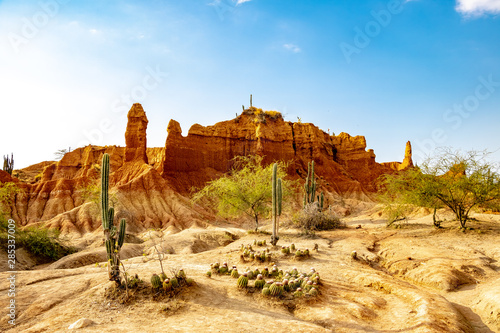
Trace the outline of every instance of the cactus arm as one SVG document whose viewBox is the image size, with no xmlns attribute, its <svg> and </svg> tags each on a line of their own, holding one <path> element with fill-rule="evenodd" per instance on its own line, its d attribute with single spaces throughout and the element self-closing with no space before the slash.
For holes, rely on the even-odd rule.
<svg viewBox="0 0 500 333">
<path fill-rule="evenodd" d="M 106 152 L 102 157 L 101 178 L 101 209 L 103 228 L 105 230 L 109 230 L 110 226 L 109 215 L 108 216 L 109 206 L 108 196 L 109 180 L 109 156 Z"/>
<path fill-rule="evenodd" d="M 125 239 L 126 221 L 125 219 L 121 219 L 119 227 L 118 243 L 118 247 L 119 249 L 121 248 L 123 244 Z"/>
<path fill-rule="evenodd" d="M 280 216 L 282 211 L 282 181 L 280 177 L 277 181 L 277 199 L 278 203 L 277 210 L 277 215 Z"/>
</svg>

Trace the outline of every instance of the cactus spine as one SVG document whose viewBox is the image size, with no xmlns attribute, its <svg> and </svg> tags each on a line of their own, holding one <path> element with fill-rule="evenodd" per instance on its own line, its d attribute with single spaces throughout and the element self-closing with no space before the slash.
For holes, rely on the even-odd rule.
<svg viewBox="0 0 500 333">
<path fill-rule="evenodd" d="M 281 215 L 282 207 L 282 180 L 277 178 L 277 172 L 278 166 L 276 162 L 273 166 L 272 181 L 272 215 L 273 231 L 271 239 L 271 243 L 274 247 L 276 245 L 279 239 L 278 232 L 279 216 Z"/>
<path fill-rule="evenodd" d="M 117 285 L 121 285 L 119 252 L 124 243 L 126 227 L 126 223 L 125 219 L 121 219 L 117 234 L 117 228 L 113 225 L 114 217 L 114 208 L 109 206 L 109 196 L 108 192 L 109 188 L 109 172 L 110 166 L 109 159 L 109 155 L 105 153 L 102 160 L 101 175 L 101 212 L 102 224 L 105 237 L 105 242 L 107 254 L 107 258 L 109 263 L 108 268 L 108 272 L 110 281 L 114 281 Z"/>
</svg>

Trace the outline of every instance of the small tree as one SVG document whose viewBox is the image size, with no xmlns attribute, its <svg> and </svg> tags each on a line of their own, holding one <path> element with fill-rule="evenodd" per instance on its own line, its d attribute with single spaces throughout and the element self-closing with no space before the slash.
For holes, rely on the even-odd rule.
<svg viewBox="0 0 500 333">
<path fill-rule="evenodd" d="M 210 182 L 193 196 L 193 201 L 196 202 L 204 198 L 211 200 L 220 215 L 224 217 L 238 217 L 245 214 L 249 216 L 255 220 L 256 230 L 258 230 L 260 216 L 269 213 L 272 196 L 272 188 L 270 185 L 272 181 L 273 164 L 263 167 L 261 156 L 239 156 L 234 159 L 234 167 L 231 172 L 225 175 L 220 178 Z M 283 199 L 289 192 L 290 183 L 282 178 L 286 177 L 285 164 L 280 161 L 277 165 L 277 177 L 282 179 L 282 183 Z"/>
<path fill-rule="evenodd" d="M 465 153 L 444 148 L 435 156 L 428 159 L 419 167 L 394 175 L 386 175 L 384 182 L 386 189 L 396 202 L 428 207 L 436 209 L 442 207 L 447 207 L 452 210 L 460 224 L 460 228 L 465 228 L 466 223 L 469 219 L 469 215 L 473 207 L 500 199 L 500 177 L 494 164 L 487 161 L 487 152 L 470 151 Z"/>
</svg>

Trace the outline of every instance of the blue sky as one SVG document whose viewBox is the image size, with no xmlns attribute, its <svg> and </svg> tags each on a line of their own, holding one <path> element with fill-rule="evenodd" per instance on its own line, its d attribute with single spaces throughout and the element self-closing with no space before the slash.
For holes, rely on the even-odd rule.
<svg viewBox="0 0 500 333">
<path fill-rule="evenodd" d="M 249 95 L 253 94 L 254 106 L 282 112 L 286 120 L 311 122 L 326 131 L 366 136 L 368 150 L 374 148 L 378 162 L 402 160 L 406 141 L 412 140 L 416 162 L 420 161 L 436 147 L 445 146 L 466 150 L 474 149 L 496 151 L 493 158 L 500 160 L 500 0 L 326 1 L 238 0 L 148 1 L 0 0 L 0 97 L 2 108 L 2 136 L 0 154 L 13 152 L 17 168 L 53 158 L 55 150 L 78 147 L 90 143 L 100 145 L 124 145 L 125 115 L 133 102 L 141 102 L 149 118 L 148 147 L 164 146 L 168 121 L 173 118 L 180 122 L 185 136 L 192 123 L 207 125 L 232 118 L 249 104 Z"/>
</svg>

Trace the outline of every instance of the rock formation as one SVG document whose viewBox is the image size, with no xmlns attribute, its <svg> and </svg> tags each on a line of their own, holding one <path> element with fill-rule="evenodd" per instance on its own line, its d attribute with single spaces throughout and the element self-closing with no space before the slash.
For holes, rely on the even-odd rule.
<svg viewBox="0 0 500 333">
<path fill-rule="evenodd" d="M 126 143 L 125 162 L 135 161 L 139 161 L 144 163 L 148 163 L 147 152 L 146 154 L 147 147 L 146 132 L 148 120 L 141 104 L 135 103 L 129 111 L 127 116 L 128 120 L 127 126 L 125 134 Z"/>
<path fill-rule="evenodd" d="M 153 227 L 168 227 L 175 231 L 194 225 L 204 226 L 211 216 L 199 207 L 193 207 L 188 200 L 192 187 L 200 187 L 231 169 L 233 157 L 240 155 L 257 154 L 264 156 L 264 163 L 270 163 L 280 160 L 288 162 L 288 173 L 291 178 L 297 179 L 306 177 L 308 161 L 314 160 L 321 190 L 332 196 L 339 195 L 364 199 L 376 190 L 376 181 L 379 176 L 412 166 L 411 146 L 408 141 L 403 163 L 376 163 L 373 150 L 366 150 L 366 139 L 361 136 L 352 137 L 344 132 L 336 136 L 327 134 L 312 124 L 285 121 L 279 112 L 268 112 L 252 107 L 234 119 L 209 126 L 193 125 L 185 138 L 178 122 L 171 120 L 168 125 L 165 147 L 157 148 L 146 148 L 146 138 L 147 118 L 141 104 L 134 104 L 128 114 L 128 122 L 125 135 L 127 147 L 107 146 L 103 147 L 89 146 L 76 149 L 68 153 L 58 162 L 45 162 L 17 171 L 17 174 L 37 174 L 35 178 L 19 180 L 13 177 L 23 191 L 16 196 L 9 215 L 22 225 L 42 222 L 66 232 L 90 232 L 100 227 L 98 205 L 85 195 L 91 189 L 99 184 L 100 166 L 102 155 L 107 152 L 111 157 L 111 186 L 115 192 L 117 217 L 128 217 L 129 231 Z M 5 174 L 0 173 L 2 179 L 11 180 Z"/>
</svg>

